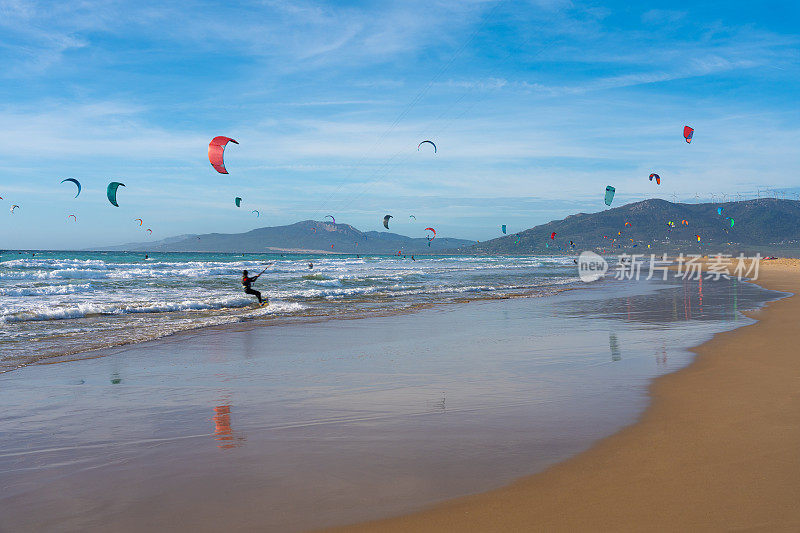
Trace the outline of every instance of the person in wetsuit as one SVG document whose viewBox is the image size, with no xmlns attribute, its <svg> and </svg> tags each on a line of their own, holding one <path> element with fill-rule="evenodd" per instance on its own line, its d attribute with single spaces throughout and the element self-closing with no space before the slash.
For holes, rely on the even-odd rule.
<svg viewBox="0 0 800 533">
<path fill-rule="evenodd" d="M 245 287 L 244 292 L 247 294 L 255 295 L 257 297 L 259 304 L 263 304 L 263 300 L 260 292 L 256 290 L 252 289 L 251 284 L 257 280 L 260 275 L 257 275 L 253 277 L 248 277 L 248 271 L 244 269 L 242 279 L 242 285 Z"/>
</svg>

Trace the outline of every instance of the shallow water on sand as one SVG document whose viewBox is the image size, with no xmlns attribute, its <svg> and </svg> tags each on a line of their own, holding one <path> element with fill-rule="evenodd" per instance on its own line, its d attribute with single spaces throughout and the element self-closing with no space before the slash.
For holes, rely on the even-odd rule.
<svg viewBox="0 0 800 533">
<path fill-rule="evenodd" d="M 106 352 L 106 357 L 60 364 L 31 366 L 0 376 L 0 434 L 3 444 L 0 454 L 0 530 L 27 531 L 187 529 L 202 531 L 294 531 L 403 513 L 446 498 L 490 489 L 587 449 L 591 443 L 634 421 L 647 404 L 646 386 L 653 377 L 685 366 L 692 356 L 685 350 L 718 332 L 751 322 L 738 313 L 779 295 L 736 281 L 663 283 L 609 281 L 552 296 L 437 306 L 417 313 L 362 319 L 257 327 L 251 323 L 199 331 Z"/>
</svg>

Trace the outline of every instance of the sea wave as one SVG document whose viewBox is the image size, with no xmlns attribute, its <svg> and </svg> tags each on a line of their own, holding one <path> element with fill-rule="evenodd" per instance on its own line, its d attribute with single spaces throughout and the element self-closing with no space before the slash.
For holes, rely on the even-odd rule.
<svg viewBox="0 0 800 533">
<path fill-rule="evenodd" d="M 96 315 L 117 315 L 128 314 L 161 313 L 184 311 L 197 311 L 242 308 L 252 306 L 254 301 L 250 298 L 239 297 L 213 301 L 197 301 L 187 300 L 183 301 L 129 304 L 103 304 L 83 303 L 72 305 L 53 307 L 41 307 L 25 311 L 0 314 L 0 322 L 12 323 L 17 322 L 56 320 L 83 318 Z"/>
<path fill-rule="evenodd" d="M 0 295 L 5 296 L 12 296 L 16 297 L 27 296 L 49 296 L 75 294 L 94 290 L 91 283 L 77 285 L 73 284 L 63 285 L 48 285 L 36 287 L 8 288 L 0 288 Z"/>
<path fill-rule="evenodd" d="M 552 260 L 540 257 L 506 258 L 418 257 L 416 261 L 394 257 L 343 258 L 332 256 L 312 256 L 308 258 L 240 257 L 236 254 L 194 254 L 158 255 L 145 261 L 143 254 L 43 252 L 37 256 L 0 261 L 0 338 L 4 344 L 0 361 L 33 360 L 45 353 L 48 357 L 63 348 L 71 353 L 106 346 L 108 342 L 138 342 L 185 330 L 265 317 L 312 314 L 316 317 L 359 316 L 412 308 L 418 303 L 452 302 L 478 298 L 550 293 L 548 287 L 576 282 L 577 276 L 567 274 L 572 258 Z M 254 287 L 270 298 L 270 305 L 258 308 L 253 297 L 243 294 L 239 280 L 242 270 L 259 273 L 269 264 L 268 272 Z"/>
</svg>

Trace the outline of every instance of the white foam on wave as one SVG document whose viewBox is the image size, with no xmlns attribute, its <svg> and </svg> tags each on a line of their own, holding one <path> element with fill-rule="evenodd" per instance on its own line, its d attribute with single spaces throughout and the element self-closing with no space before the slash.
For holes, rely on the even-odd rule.
<svg viewBox="0 0 800 533">
<path fill-rule="evenodd" d="M 279 302 L 271 301 L 267 306 L 258 308 L 246 314 L 245 316 L 250 317 L 279 314 L 287 314 L 301 311 L 308 308 L 307 306 L 294 302 Z"/>
<path fill-rule="evenodd" d="M 341 280 L 337 279 L 312 279 L 304 281 L 306 282 L 314 285 L 332 287 L 341 286 L 342 284 Z"/>
<path fill-rule="evenodd" d="M 186 311 L 193 311 L 231 309 L 247 307 L 253 304 L 253 299 L 242 297 L 208 301 L 193 301 L 189 300 L 169 302 L 144 302 L 137 304 L 106 304 L 80 303 L 72 305 L 51 307 L 43 306 L 21 312 L 0 311 L 0 322 L 10 323 L 19 322 L 58 320 L 82 318 L 94 315 L 113 315 L 159 313 Z"/>
<path fill-rule="evenodd" d="M 49 285 L 37 287 L 5 288 L 0 288 L 0 295 L 5 296 L 43 296 L 66 295 L 92 291 L 93 287 L 91 283 L 77 285 L 73 284 L 69 285 Z"/>
</svg>

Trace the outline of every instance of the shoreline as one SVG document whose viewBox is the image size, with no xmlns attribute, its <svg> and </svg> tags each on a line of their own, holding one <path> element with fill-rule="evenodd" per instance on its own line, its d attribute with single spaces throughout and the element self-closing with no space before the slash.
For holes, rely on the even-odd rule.
<svg viewBox="0 0 800 533">
<path fill-rule="evenodd" d="M 581 285 L 577 279 L 564 285 L 555 285 L 548 286 L 548 291 L 540 292 L 530 289 L 513 294 L 493 295 L 489 293 L 485 296 L 469 297 L 458 297 L 450 301 L 422 302 L 406 307 L 367 312 L 363 311 L 345 315 L 317 314 L 310 310 L 300 311 L 284 315 L 248 317 L 235 321 L 209 325 L 204 325 L 180 330 L 163 335 L 142 340 L 125 341 L 91 349 L 45 356 L 39 359 L 8 368 L 0 367 L 0 375 L 17 371 L 32 366 L 58 364 L 100 358 L 119 353 L 115 350 L 123 350 L 131 347 L 186 335 L 190 336 L 198 334 L 241 330 L 243 328 L 270 327 L 278 327 L 290 324 L 311 324 L 339 320 L 361 320 L 370 318 L 398 316 L 415 313 L 428 309 L 481 302 L 514 299 L 537 298 L 551 297 L 564 292 L 579 289 L 592 289 L 590 285 Z"/>
<path fill-rule="evenodd" d="M 637 421 L 592 446 L 589 450 L 533 475 L 525 476 L 502 488 L 441 503 L 412 514 L 336 528 L 325 531 L 444 531 L 613 530 L 617 531 L 755 529 L 768 531 L 800 529 L 800 510 L 795 503 L 800 499 L 800 458 L 796 452 L 800 437 L 800 398 L 796 386 L 798 363 L 794 356 L 800 336 L 794 329 L 800 316 L 800 260 L 781 260 L 762 264 L 757 286 L 792 294 L 744 315 L 758 322 L 714 335 L 712 339 L 689 350 L 696 355 L 687 367 L 654 379 L 648 388 L 649 404 Z"/>
</svg>

